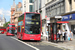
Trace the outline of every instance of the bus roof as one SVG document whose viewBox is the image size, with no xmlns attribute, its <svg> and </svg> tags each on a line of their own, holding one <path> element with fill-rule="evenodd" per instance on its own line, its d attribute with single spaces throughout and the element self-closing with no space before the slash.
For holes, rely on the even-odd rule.
<svg viewBox="0 0 75 50">
<path fill-rule="evenodd" d="M 7 29 L 4 27 L 0 27 L 0 29 Z"/>
<path fill-rule="evenodd" d="M 27 13 L 32 13 L 39 14 L 41 13 L 35 12 L 24 12 Z"/>
<path fill-rule="evenodd" d="M 30 13 L 41 14 L 37 12 L 26 12 L 22 14 L 19 16 L 19 17 L 24 14 L 29 13 Z"/>
<path fill-rule="evenodd" d="M 14 24 L 7 24 L 10 25 L 16 25 Z"/>
</svg>

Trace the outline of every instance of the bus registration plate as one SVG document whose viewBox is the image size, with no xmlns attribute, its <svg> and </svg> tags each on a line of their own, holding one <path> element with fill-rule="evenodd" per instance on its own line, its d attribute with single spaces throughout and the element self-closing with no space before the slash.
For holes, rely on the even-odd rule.
<svg viewBox="0 0 75 50">
<path fill-rule="evenodd" d="M 31 39 L 29 40 L 33 40 L 35 39 Z"/>
</svg>

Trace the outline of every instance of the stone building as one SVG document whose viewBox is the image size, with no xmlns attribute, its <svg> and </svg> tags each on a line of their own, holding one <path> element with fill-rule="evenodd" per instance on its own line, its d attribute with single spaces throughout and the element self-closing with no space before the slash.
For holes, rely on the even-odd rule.
<svg viewBox="0 0 75 50">
<path fill-rule="evenodd" d="M 14 23 L 16 27 L 18 26 L 17 22 L 18 24 L 18 18 L 22 13 L 22 3 L 20 2 L 16 5 L 15 12 L 15 17 L 14 18 L 15 22 Z"/>
<path fill-rule="evenodd" d="M 6 20 L 4 16 L 3 17 L 2 19 L 0 16 L 0 27 L 4 27 L 3 26 L 6 22 Z"/>
<path fill-rule="evenodd" d="M 13 1 L 13 4 L 11 8 L 11 23 L 15 24 L 16 29 L 18 25 L 17 22 L 18 24 L 18 18 L 22 13 L 22 3 L 20 2 L 19 1 L 17 5 L 16 6 L 15 1 Z"/>
<path fill-rule="evenodd" d="M 22 13 L 27 12 L 34 12 L 34 8 L 33 3 L 34 0 L 22 0 L 22 4 L 23 8 Z"/>
</svg>

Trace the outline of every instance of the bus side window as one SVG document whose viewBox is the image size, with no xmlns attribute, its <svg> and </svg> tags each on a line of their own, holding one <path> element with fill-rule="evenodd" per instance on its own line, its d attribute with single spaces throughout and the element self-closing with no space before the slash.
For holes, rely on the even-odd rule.
<svg viewBox="0 0 75 50">
<path fill-rule="evenodd" d="M 24 29 L 22 29 L 22 32 L 24 32 Z"/>
<path fill-rule="evenodd" d="M 20 32 L 20 27 L 18 27 L 18 32 Z"/>
</svg>

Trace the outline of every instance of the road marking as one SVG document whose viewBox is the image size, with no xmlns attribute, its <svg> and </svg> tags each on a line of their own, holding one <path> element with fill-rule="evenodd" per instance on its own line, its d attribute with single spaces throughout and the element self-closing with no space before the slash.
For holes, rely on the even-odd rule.
<svg viewBox="0 0 75 50">
<path fill-rule="evenodd" d="M 31 45 L 19 40 L 13 37 L 11 37 L 11 38 L 16 40 L 28 46 L 37 50 L 41 50 Z"/>
</svg>

